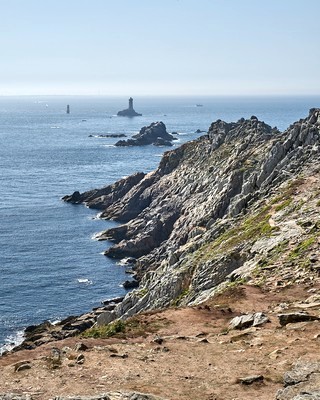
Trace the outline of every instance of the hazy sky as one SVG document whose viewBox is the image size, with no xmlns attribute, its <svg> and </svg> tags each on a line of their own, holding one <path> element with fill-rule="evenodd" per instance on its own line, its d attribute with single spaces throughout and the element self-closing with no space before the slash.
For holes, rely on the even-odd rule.
<svg viewBox="0 0 320 400">
<path fill-rule="evenodd" d="M 320 94 L 320 0 L 0 0 L 0 94 L 61 94 L 160 95 L 171 94 L 175 95 L 302 94 Z"/>
</svg>

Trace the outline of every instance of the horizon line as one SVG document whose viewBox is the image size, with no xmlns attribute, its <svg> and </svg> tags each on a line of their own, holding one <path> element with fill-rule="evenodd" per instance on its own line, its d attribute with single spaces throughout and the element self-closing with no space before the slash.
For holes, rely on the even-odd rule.
<svg viewBox="0 0 320 400">
<path fill-rule="evenodd" d="M 75 97 L 125 97 L 129 96 L 133 97 L 320 97 L 320 92 L 318 93 L 303 93 L 305 94 L 297 93 L 292 94 L 284 93 L 276 93 L 254 94 L 196 94 L 133 94 L 98 94 L 100 93 L 92 94 L 76 94 L 72 93 L 68 94 L 31 94 L 0 94 L 0 97 L 47 97 L 45 96 L 54 97 L 66 97 L 70 96 Z"/>
</svg>

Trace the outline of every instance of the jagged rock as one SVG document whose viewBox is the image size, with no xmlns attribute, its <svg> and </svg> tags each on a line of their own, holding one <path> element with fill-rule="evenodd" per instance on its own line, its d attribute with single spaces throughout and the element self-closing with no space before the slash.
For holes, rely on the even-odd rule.
<svg viewBox="0 0 320 400">
<path fill-rule="evenodd" d="M 88 349 L 88 345 L 87 347 L 84 343 L 77 343 L 75 346 L 75 351 L 85 351 Z"/>
<path fill-rule="evenodd" d="M 247 328 L 251 326 L 258 326 L 266 323 L 270 321 L 268 317 L 264 314 L 260 312 L 258 312 L 258 313 L 242 315 L 234 318 L 230 321 L 229 326 L 232 329 L 242 329 Z"/>
<path fill-rule="evenodd" d="M 116 201 L 124 196 L 136 185 L 145 177 L 144 173 L 138 172 L 111 185 L 109 185 L 101 189 L 88 191 L 81 194 L 77 191 L 71 195 L 67 195 L 62 198 L 62 200 L 75 204 L 85 203 L 89 208 L 103 209 L 114 203 Z"/>
<path fill-rule="evenodd" d="M 164 138 L 158 137 L 152 144 L 155 146 L 171 146 L 173 145 L 171 141 L 163 139 Z M 175 138 L 171 139 L 174 140 L 174 139 Z"/>
<path fill-rule="evenodd" d="M 294 323 L 307 321 L 311 321 L 320 320 L 320 317 L 314 316 L 309 314 L 305 312 L 291 312 L 293 313 L 279 314 L 278 316 L 281 327 L 290 323 Z"/>
<path fill-rule="evenodd" d="M 79 354 L 76 359 L 76 363 L 79 364 L 83 364 L 85 359 L 84 355 L 83 354 Z"/>
<path fill-rule="evenodd" d="M 160 146 L 172 146 L 172 140 L 175 138 L 167 132 L 165 124 L 162 122 L 155 122 L 150 125 L 146 127 L 141 128 L 140 132 L 132 137 L 132 139 L 118 141 L 115 145 L 118 146 L 136 146 L 147 145 L 152 144 Z"/>
<path fill-rule="evenodd" d="M 128 281 L 130 280 L 127 280 L 122 284 L 125 289 L 130 289 L 137 288 L 139 286 L 139 282 L 134 280 Z"/>
<path fill-rule="evenodd" d="M 302 175 L 319 174 L 318 167 L 320 160 L 320 109 L 313 109 L 307 118 L 299 120 L 282 133 L 254 117 L 230 123 L 219 120 L 211 124 L 207 134 L 174 150 L 165 152 L 157 169 L 140 179 L 127 190 L 121 191 L 127 180 L 116 182 L 114 202 L 111 197 L 104 204 L 100 199 L 99 191 L 91 191 L 90 198 L 91 205 L 96 201 L 103 208 L 102 217 L 120 221 L 124 224 L 101 233 L 100 238 L 111 240 L 114 244 L 104 254 L 114 258 L 133 257 L 138 258 L 134 268 L 140 289 L 131 291 L 114 310 L 117 316 L 125 318 L 143 310 L 166 307 L 171 304 L 196 304 L 207 299 L 228 279 L 248 277 L 262 259 L 284 242 L 293 239 L 299 240 L 305 228 L 290 220 L 279 223 L 269 216 L 272 200 L 286 192 L 289 197 L 294 195 L 294 182 L 298 183 Z M 279 286 L 286 283 L 285 279 L 279 282 Z"/>
<path fill-rule="evenodd" d="M 251 375 L 253 376 L 248 376 L 243 378 L 239 378 L 239 382 L 243 384 L 244 385 L 250 385 L 256 382 L 262 382 L 264 379 L 265 378 L 261 375 Z"/>
<path fill-rule="evenodd" d="M 320 400 L 320 362 L 301 362 L 296 363 L 292 370 L 285 373 L 284 378 L 284 384 L 285 388 L 278 391 L 276 396 L 276 400 L 302 400 Z"/>
<path fill-rule="evenodd" d="M 97 318 L 97 326 L 107 325 L 108 324 L 117 318 L 117 317 L 114 311 L 108 311 L 101 313 Z"/>
</svg>

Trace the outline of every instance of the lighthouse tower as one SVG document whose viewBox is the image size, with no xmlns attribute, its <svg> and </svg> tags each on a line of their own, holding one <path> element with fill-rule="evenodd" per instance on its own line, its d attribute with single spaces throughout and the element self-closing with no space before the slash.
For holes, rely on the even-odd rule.
<svg viewBox="0 0 320 400">
<path fill-rule="evenodd" d="M 137 116 L 139 116 L 143 115 L 138 113 L 134 110 L 133 105 L 133 99 L 131 96 L 129 99 L 129 107 L 126 109 L 118 112 L 117 115 L 120 116 L 132 117 Z"/>
</svg>

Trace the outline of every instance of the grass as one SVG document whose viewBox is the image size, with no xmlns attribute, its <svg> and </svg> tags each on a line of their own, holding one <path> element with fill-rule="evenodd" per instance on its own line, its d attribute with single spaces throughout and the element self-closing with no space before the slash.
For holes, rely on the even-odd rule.
<svg viewBox="0 0 320 400">
<path fill-rule="evenodd" d="M 145 316 L 141 315 L 136 317 L 129 318 L 127 321 L 118 320 L 106 325 L 91 328 L 85 331 L 81 336 L 88 338 L 95 338 L 106 339 L 112 337 L 122 338 L 122 339 L 130 337 L 144 337 L 151 333 L 155 333 L 156 332 L 163 327 L 169 325 L 170 321 L 163 318 L 159 318 L 155 319 L 151 317 L 152 313 L 145 313 Z"/>
<path fill-rule="evenodd" d="M 298 244 L 295 249 L 294 249 L 290 252 L 289 257 L 290 260 L 294 260 L 303 256 L 310 247 L 315 243 L 316 239 L 315 237 L 311 237 L 307 239 L 306 239 Z"/>
<path fill-rule="evenodd" d="M 282 210 L 289 206 L 292 202 L 292 198 L 289 198 L 285 200 L 281 203 L 276 206 L 275 206 L 274 210 L 277 212 Z"/>
<path fill-rule="evenodd" d="M 125 331 L 125 324 L 122 320 L 117 320 L 117 321 L 110 323 L 110 324 L 97 327 L 94 327 L 87 330 L 82 334 L 83 337 L 94 338 L 108 338 L 117 334 Z"/>
<path fill-rule="evenodd" d="M 181 302 L 183 299 L 184 298 L 189 294 L 189 289 L 184 289 L 178 297 L 172 301 L 172 305 L 173 307 L 177 307 Z"/>
<path fill-rule="evenodd" d="M 270 236 L 272 232 L 278 230 L 278 228 L 270 226 L 269 221 L 271 216 L 269 212 L 272 207 L 268 205 L 263 207 L 260 212 L 257 213 L 252 216 L 246 218 L 235 226 L 227 230 L 213 241 L 201 247 L 195 254 L 195 262 L 197 263 L 202 261 L 204 262 L 212 258 L 219 253 L 224 253 L 239 245 L 248 241 L 255 240 L 263 236 Z"/>
</svg>

